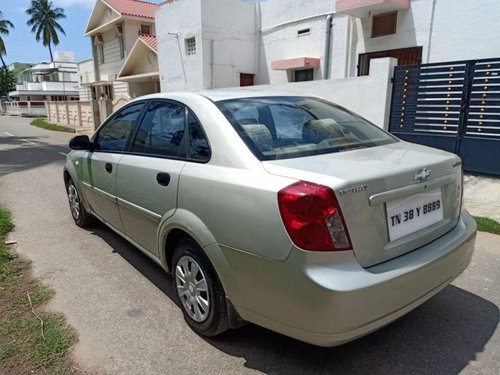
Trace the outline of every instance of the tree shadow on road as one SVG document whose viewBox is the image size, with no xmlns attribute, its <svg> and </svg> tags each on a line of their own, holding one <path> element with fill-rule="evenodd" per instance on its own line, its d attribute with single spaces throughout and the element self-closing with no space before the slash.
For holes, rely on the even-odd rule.
<svg viewBox="0 0 500 375">
<path fill-rule="evenodd" d="M 205 341 L 226 354 L 245 359 L 245 367 L 269 374 L 333 374 L 337 373 L 402 374 L 457 374 L 482 351 L 497 328 L 500 315 L 498 306 L 476 295 L 454 286 L 449 286 L 436 296 L 409 314 L 380 330 L 353 342 L 332 348 L 322 348 L 303 343 L 252 324 Z M 94 234 L 102 238 L 121 256 L 173 301 L 176 300 L 170 277 L 165 273 L 163 269 L 122 238 L 100 223 L 91 229 Z"/>
<path fill-rule="evenodd" d="M 11 148 L 0 150 L 0 176 L 40 167 L 49 164 L 56 162 L 64 162 L 64 157 L 61 153 L 67 154 L 70 151 L 67 145 L 55 145 L 42 142 L 43 137 L 20 137 L 15 136 L 11 137 L 0 137 L 0 145 L 10 145 Z"/>
</svg>

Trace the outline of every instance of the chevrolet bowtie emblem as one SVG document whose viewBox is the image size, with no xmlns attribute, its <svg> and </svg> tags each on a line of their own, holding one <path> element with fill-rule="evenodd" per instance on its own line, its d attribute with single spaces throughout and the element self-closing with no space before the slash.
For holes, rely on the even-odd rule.
<svg viewBox="0 0 500 375">
<path fill-rule="evenodd" d="M 422 168 L 415 173 L 414 178 L 417 181 L 424 181 L 428 179 L 431 175 L 431 170 L 426 168 Z"/>
</svg>

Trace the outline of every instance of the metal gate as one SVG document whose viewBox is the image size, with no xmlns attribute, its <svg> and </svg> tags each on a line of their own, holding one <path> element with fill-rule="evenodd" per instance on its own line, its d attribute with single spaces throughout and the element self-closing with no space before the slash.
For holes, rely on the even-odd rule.
<svg viewBox="0 0 500 375">
<path fill-rule="evenodd" d="M 471 172 L 500 175 L 500 58 L 464 61 L 404 66 L 397 66 L 394 73 L 391 113 L 389 128 L 391 133 L 404 140 L 434 147 L 453 152 L 462 157 L 465 171 Z"/>
</svg>

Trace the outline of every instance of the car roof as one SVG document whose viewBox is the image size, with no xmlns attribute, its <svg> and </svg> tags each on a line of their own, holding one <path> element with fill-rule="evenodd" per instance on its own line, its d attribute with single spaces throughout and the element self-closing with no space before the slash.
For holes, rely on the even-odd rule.
<svg viewBox="0 0 500 375">
<path fill-rule="evenodd" d="M 276 96 L 306 96 L 305 94 L 301 94 L 288 92 L 284 91 L 274 91 L 259 89 L 251 89 L 247 88 L 245 89 L 239 89 L 211 90 L 201 91 L 197 92 L 198 94 L 206 97 L 211 100 L 216 102 L 225 100 L 245 98 L 265 97 Z"/>
<path fill-rule="evenodd" d="M 205 97 L 214 102 L 215 102 L 233 99 L 250 98 L 262 97 L 283 96 L 310 96 L 306 94 L 294 93 L 283 91 L 274 91 L 259 89 L 255 89 L 225 89 L 207 90 L 191 92 L 168 92 L 152 94 L 136 98 L 136 100 L 145 99 L 179 99 L 183 97 L 201 96 Z"/>
</svg>

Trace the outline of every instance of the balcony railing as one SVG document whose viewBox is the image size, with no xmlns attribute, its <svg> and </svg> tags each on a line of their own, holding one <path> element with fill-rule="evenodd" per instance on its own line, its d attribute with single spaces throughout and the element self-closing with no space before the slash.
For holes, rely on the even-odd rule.
<svg viewBox="0 0 500 375">
<path fill-rule="evenodd" d="M 16 86 L 16 91 L 48 91 L 52 92 L 57 91 L 62 91 L 60 92 L 78 90 L 78 83 L 73 81 L 61 82 L 46 81 L 44 82 L 26 82 L 22 84 Z"/>
</svg>

